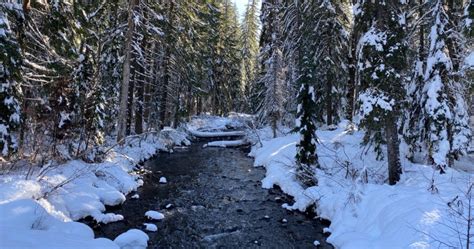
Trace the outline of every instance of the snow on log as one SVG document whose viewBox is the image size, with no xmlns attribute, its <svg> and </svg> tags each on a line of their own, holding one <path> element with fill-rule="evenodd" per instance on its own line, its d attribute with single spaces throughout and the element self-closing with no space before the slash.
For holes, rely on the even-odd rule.
<svg viewBox="0 0 474 249">
<path fill-rule="evenodd" d="M 228 141 L 216 141 L 210 142 L 204 145 L 203 147 L 236 147 L 245 145 L 249 144 L 249 142 L 245 140 L 232 140 Z"/>
<path fill-rule="evenodd" d="M 225 137 L 231 137 L 244 136 L 247 134 L 243 131 L 229 131 L 211 132 L 203 132 L 199 131 L 189 130 L 189 131 L 193 136 L 202 138 L 206 138 Z"/>
</svg>

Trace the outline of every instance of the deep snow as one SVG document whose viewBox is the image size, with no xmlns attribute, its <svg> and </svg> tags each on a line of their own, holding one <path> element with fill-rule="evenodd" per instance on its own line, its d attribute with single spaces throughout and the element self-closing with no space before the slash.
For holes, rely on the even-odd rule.
<svg viewBox="0 0 474 249">
<path fill-rule="evenodd" d="M 342 122 L 335 131 L 322 130 L 317 132 L 319 142 L 317 150 L 321 167 L 317 172 L 318 186 L 303 188 L 296 179 L 294 159 L 296 152 L 296 144 L 299 138 L 299 134 L 289 134 L 273 139 L 269 137 L 270 132 L 268 128 L 260 130 L 260 136 L 263 140 L 263 146 L 254 146 L 250 155 L 255 157 L 255 166 L 265 166 L 267 173 L 262 182 L 264 188 L 271 188 L 276 185 L 286 193 L 294 197 L 294 204 L 283 204 L 284 208 L 303 210 L 316 202 L 316 212 L 322 217 L 331 221 L 329 242 L 337 248 L 349 249 L 394 248 L 465 248 L 467 224 L 465 219 L 474 209 L 468 205 L 472 192 L 467 195 L 468 190 L 474 183 L 472 158 L 465 158 L 455 166 L 459 169 L 448 169 L 447 174 L 441 175 L 430 166 L 411 163 L 403 159 L 403 173 L 401 181 L 395 186 L 386 185 L 387 175 L 387 161 L 377 161 L 375 155 L 370 148 L 361 147 L 363 132 L 346 130 L 347 122 Z"/>
<path fill-rule="evenodd" d="M 127 194 L 137 189 L 143 182 L 138 175 L 132 171 L 136 164 L 147 159 L 156 154 L 158 150 L 167 150 L 175 145 L 189 145 L 186 134 L 172 129 L 166 128 L 157 135 L 149 135 L 145 138 L 132 140 L 123 147 L 116 147 L 108 152 L 103 163 L 87 163 L 77 160 L 54 166 L 50 163 L 35 171 L 30 179 L 25 179 L 25 171 L 12 172 L 0 176 L 0 248 L 120 248 L 146 248 L 146 241 L 140 233 L 135 231 L 116 239 L 115 243 L 108 239 L 94 239 L 94 233 L 87 225 L 73 221 L 90 216 L 100 223 L 108 223 L 128 218 L 111 213 L 104 213 L 106 204 L 111 206 L 124 203 Z M 114 142 L 110 138 L 109 145 Z"/>
</svg>

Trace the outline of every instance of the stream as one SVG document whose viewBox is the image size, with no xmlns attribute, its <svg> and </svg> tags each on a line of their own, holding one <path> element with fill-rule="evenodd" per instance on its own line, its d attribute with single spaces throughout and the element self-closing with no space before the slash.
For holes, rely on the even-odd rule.
<svg viewBox="0 0 474 249">
<path fill-rule="evenodd" d="M 155 223 L 158 228 L 158 232 L 147 232 L 150 238 L 147 248 L 315 248 L 313 243 L 316 239 L 322 244 L 317 248 L 334 248 L 324 240 L 328 236 L 323 233 L 323 229 L 329 223 L 316 218 L 314 213 L 291 212 L 281 207 L 283 203 L 293 201 L 277 189 L 268 190 L 261 188 L 261 182 L 265 174 L 265 169 L 253 167 L 253 160 L 240 148 L 202 148 L 203 142 L 195 142 L 189 147 L 176 149 L 174 153 L 161 153 L 144 163 L 145 168 L 152 171 L 144 176 L 145 185 L 138 190 L 139 199 L 127 198 L 126 202 L 116 207 L 109 207 L 107 211 L 122 214 L 125 220 L 104 225 L 91 224 L 97 237 L 106 237 L 111 239 L 132 228 L 144 229 L 143 223 Z M 150 221 L 143 214 L 149 210 L 156 210 L 165 214 L 165 220 Z M 159 180 L 163 176 L 167 178 L 168 183 L 160 185 Z"/>
</svg>

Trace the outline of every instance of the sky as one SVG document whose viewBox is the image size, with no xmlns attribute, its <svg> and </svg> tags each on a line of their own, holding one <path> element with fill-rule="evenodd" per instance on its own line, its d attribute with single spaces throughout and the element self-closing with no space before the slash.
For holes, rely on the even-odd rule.
<svg viewBox="0 0 474 249">
<path fill-rule="evenodd" d="M 246 5 L 247 5 L 248 0 L 232 0 L 236 3 L 240 19 L 241 18 L 242 18 L 243 13 L 244 15 Z"/>
</svg>

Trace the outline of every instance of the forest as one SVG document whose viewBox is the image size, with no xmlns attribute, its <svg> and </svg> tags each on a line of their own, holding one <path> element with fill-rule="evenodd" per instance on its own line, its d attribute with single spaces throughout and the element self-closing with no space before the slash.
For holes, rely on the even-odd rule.
<svg viewBox="0 0 474 249">
<path fill-rule="evenodd" d="M 240 15 L 234 1 L 226 0 L 17 0 L 3 0 L 0 7 L 0 179 L 15 171 L 18 177 L 43 181 L 46 175 L 65 164 L 78 161 L 94 165 L 108 162 L 111 151 L 133 149 L 135 140 L 147 141 L 148 137 L 159 137 L 169 133 L 173 136 L 191 126 L 196 117 L 244 117 L 249 138 L 241 141 L 252 143 L 256 167 L 259 160 L 258 147 L 266 148 L 265 141 L 281 141 L 296 134 L 294 141 L 295 152 L 287 157 L 294 168 L 296 182 L 304 189 L 323 188 L 326 180 L 321 176 L 336 168 L 327 165 L 343 165 L 346 181 L 394 185 L 409 182 L 413 165 L 425 165 L 433 171 L 425 174 L 428 189 L 433 193 L 439 190 L 436 179 L 462 172 L 469 177 L 466 199 L 470 203 L 461 207 L 470 212 L 465 221 L 468 230 L 459 244 L 466 249 L 473 243 L 471 205 L 474 166 L 472 134 L 474 123 L 474 1 L 463 0 L 245 0 L 245 11 Z M 358 139 L 348 150 L 358 151 L 360 157 L 375 158 L 371 166 L 383 161 L 384 169 L 371 171 L 370 166 L 350 167 L 350 160 L 327 159 L 324 151 L 330 140 L 336 152 L 339 148 L 335 141 L 342 131 Z M 70 179 L 41 192 L 39 200 L 70 183 Z M 337 248 L 367 248 L 347 245 L 330 237 Z M 0 193 L 7 190 L 8 180 L 1 180 Z M 452 245 L 436 237 L 439 246 Z M 275 181 L 286 194 L 296 196 Z M 264 162 L 268 176 L 270 162 Z M 360 197 L 351 194 L 355 204 Z M 150 158 L 151 152 L 137 161 Z M 6 199 L 0 195 L 0 207 Z M 460 163 L 468 164 L 460 171 Z M 131 188 L 120 192 L 130 194 Z M 325 133 L 335 132 L 333 138 Z"/>
</svg>

